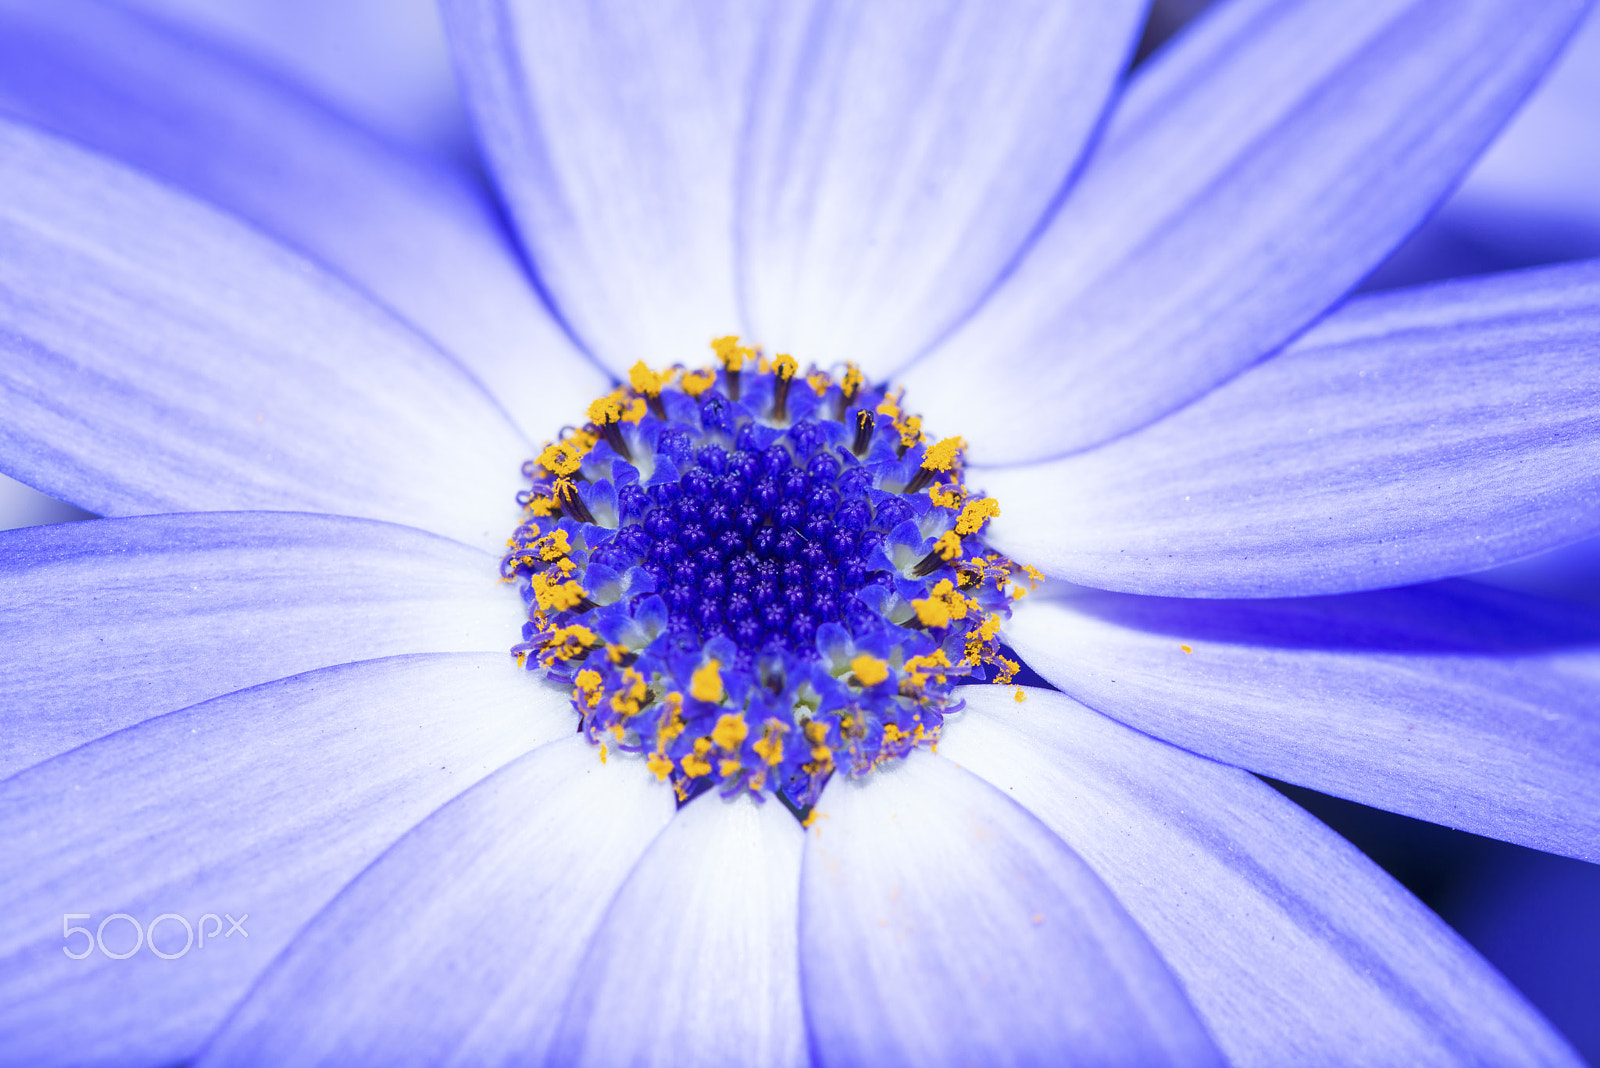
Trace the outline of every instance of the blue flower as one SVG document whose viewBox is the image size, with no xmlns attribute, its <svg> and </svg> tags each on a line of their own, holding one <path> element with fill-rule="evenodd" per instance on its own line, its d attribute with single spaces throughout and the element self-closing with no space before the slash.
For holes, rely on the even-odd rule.
<svg viewBox="0 0 1600 1068">
<path fill-rule="evenodd" d="M 5 732 L 0 757 L 0 1056 L 12 1063 L 1372 1063 L 1572 1063 L 1565 1045 L 1490 967 L 1362 856 L 1248 772 L 1591 861 L 1600 860 L 1599 627 L 1557 605 L 1448 579 L 1600 532 L 1600 263 L 1579 264 L 1338 301 L 1426 215 L 1514 109 L 1584 12 L 1576 0 L 1229 0 L 1120 84 L 1141 8 L 1131 3 L 827 7 L 451 1 L 446 15 L 510 230 L 474 183 L 398 152 L 263 76 L 177 36 L 91 3 L 5 6 L 0 21 L 0 407 L 0 468 L 50 494 L 114 518 L 3 535 Z M 1005 637 L 1057 691 L 967 686 L 937 748 L 826 785 L 807 830 L 781 805 L 703 795 L 680 808 L 639 758 L 606 760 L 575 730 L 569 690 L 511 666 L 525 611 L 495 575 L 525 460 L 636 363 L 697 362 L 708 339 L 735 330 L 821 366 L 850 359 L 970 447 L 970 478 L 1002 502 L 989 539 L 1054 582 L 1018 605 Z"/>
</svg>

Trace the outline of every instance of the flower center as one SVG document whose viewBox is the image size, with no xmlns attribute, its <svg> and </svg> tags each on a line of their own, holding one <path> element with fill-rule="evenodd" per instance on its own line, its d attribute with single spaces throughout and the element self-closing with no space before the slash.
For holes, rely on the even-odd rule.
<svg viewBox="0 0 1600 1068">
<path fill-rule="evenodd" d="M 930 440 L 887 387 L 869 385 L 852 365 L 837 377 L 814 369 L 802 379 L 791 356 L 765 357 L 728 336 L 712 343 L 720 368 L 658 374 L 638 363 L 628 385 L 590 404 L 586 426 L 566 432 L 523 469 L 532 487 L 518 496 L 526 511 L 502 562 L 503 579 L 518 583 L 530 611 L 517 661 L 573 688 L 573 702 L 590 741 L 641 754 L 683 803 L 708 788 L 775 794 L 803 819 L 836 769 L 854 776 L 937 741 L 945 716 L 959 709 L 952 687 L 966 681 L 1009 682 L 1019 666 L 999 654 L 998 630 L 1021 593 L 1017 565 L 986 548 L 982 530 L 1000 507 L 962 485 L 962 439 Z"/>
</svg>

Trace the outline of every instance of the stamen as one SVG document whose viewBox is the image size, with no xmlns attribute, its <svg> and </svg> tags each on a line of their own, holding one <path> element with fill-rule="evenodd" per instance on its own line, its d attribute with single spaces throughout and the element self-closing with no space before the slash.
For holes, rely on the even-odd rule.
<svg viewBox="0 0 1600 1068">
<path fill-rule="evenodd" d="M 865 456 L 871 441 L 876 422 L 872 412 L 865 410 L 859 410 L 856 415 L 856 430 L 855 437 L 852 447 L 852 451 L 857 457 Z"/>
</svg>

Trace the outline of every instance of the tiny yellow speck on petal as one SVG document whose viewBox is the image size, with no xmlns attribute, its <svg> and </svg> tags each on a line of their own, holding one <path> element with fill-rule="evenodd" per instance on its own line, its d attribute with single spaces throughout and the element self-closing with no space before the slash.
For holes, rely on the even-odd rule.
<svg viewBox="0 0 1600 1068">
<path fill-rule="evenodd" d="M 690 689 L 691 695 L 698 700 L 710 703 L 720 702 L 724 696 L 724 689 L 720 675 L 720 663 L 716 658 L 710 658 L 707 663 L 693 673 Z"/>
<path fill-rule="evenodd" d="M 886 680 L 888 676 L 888 667 L 885 661 L 862 653 L 851 661 L 851 667 L 859 681 L 865 686 L 874 686 Z"/>
<path fill-rule="evenodd" d="M 1018 687 L 1015 692 L 1014 699 L 1017 703 L 1021 703 L 1027 701 L 1027 695 L 1025 691 L 1022 687 Z"/>
<path fill-rule="evenodd" d="M 1180 644 L 1179 647 L 1184 654 L 1192 654 L 1193 650 L 1193 647 L 1187 644 Z"/>
</svg>

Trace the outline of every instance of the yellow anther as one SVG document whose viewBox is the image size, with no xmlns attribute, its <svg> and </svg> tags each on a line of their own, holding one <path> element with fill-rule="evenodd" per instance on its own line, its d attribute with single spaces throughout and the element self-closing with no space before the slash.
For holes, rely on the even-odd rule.
<svg viewBox="0 0 1600 1068">
<path fill-rule="evenodd" d="M 712 657 L 706 664 L 696 670 L 692 676 L 690 690 L 691 695 L 698 700 L 710 703 L 718 703 L 724 698 L 724 689 L 720 674 L 720 662 Z"/>
<path fill-rule="evenodd" d="M 897 401 L 897 397 L 886 394 L 884 398 L 875 409 L 878 413 L 889 417 L 894 420 L 898 420 L 901 413 Z"/>
<path fill-rule="evenodd" d="M 658 396 L 665 382 L 664 376 L 653 371 L 641 360 L 630 369 L 629 375 L 630 383 L 635 390 L 650 396 Z"/>
<path fill-rule="evenodd" d="M 557 529 L 537 541 L 532 547 L 538 551 L 542 560 L 548 563 L 570 555 L 571 545 L 567 532 Z"/>
<path fill-rule="evenodd" d="M 695 740 L 693 752 L 683 757 L 681 761 L 681 765 L 686 775 L 691 778 L 695 778 L 707 775 L 711 772 L 712 767 L 706 756 L 711 748 L 711 742 L 709 738 L 702 737 Z"/>
<path fill-rule="evenodd" d="M 606 644 L 606 652 L 609 660 L 614 664 L 620 664 L 631 651 L 626 645 L 611 643 Z"/>
<path fill-rule="evenodd" d="M 923 438 L 920 416 L 905 416 L 896 420 L 895 425 L 900 434 L 902 443 L 907 449 L 919 443 Z"/>
<path fill-rule="evenodd" d="M 730 752 L 737 751 L 749 733 L 742 714 L 730 713 L 721 716 L 712 732 L 712 738 L 716 745 Z"/>
<path fill-rule="evenodd" d="M 1001 515 L 998 503 L 994 498 L 982 498 L 966 503 L 957 521 L 956 532 L 961 535 L 968 535 L 978 532 L 988 520 Z"/>
<path fill-rule="evenodd" d="M 526 507 L 532 515 L 542 517 L 554 515 L 559 509 L 559 503 L 552 497 L 541 496 L 532 498 Z"/>
<path fill-rule="evenodd" d="M 947 627 L 951 620 L 949 605 L 942 600 L 928 599 L 912 601 L 913 608 L 920 623 L 930 627 Z"/>
<path fill-rule="evenodd" d="M 960 557 L 962 550 L 961 539 L 955 531 L 948 531 L 935 541 L 934 549 L 944 561 L 948 562 Z"/>
<path fill-rule="evenodd" d="M 855 396 L 861 386 L 863 378 L 859 368 L 853 363 L 847 363 L 846 371 L 841 381 L 841 388 L 843 395 L 847 401 Z"/>
<path fill-rule="evenodd" d="M 851 661 L 851 667 L 859 681 L 865 686 L 874 686 L 886 680 L 888 676 L 888 666 L 885 661 L 862 653 Z"/>
<path fill-rule="evenodd" d="M 544 611 L 561 611 L 575 609 L 587 599 L 588 593 L 578 581 L 553 582 L 543 574 L 536 573 L 529 578 L 539 608 Z"/>
<path fill-rule="evenodd" d="M 927 449 L 921 466 L 927 470 L 942 471 L 949 470 L 954 466 L 960 453 L 965 447 L 964 439 L 958 436 L 943 439 Z"/>
<path fill-rule="evenodd" d="M 691 397 L 697 398 L 715 384 L 715 373 L 710 371 L 684 373 L 682 381 L 682 387 Z"/>
<path fill-rule="evenodd" d="M 574 474 L 582 467 L 582 457 L 587 453 L 587 448 L 581 448 L 575 439 L 548 444 L 537 459 L 537 464 L 550 474 L 559 477 L 565 477 Z"/>
<path fill-rule="evenodd" d="M 745 362 L 753 359 L 755 354 L 752 348 L 738 345 L 739 338 L 736 334 L 713 339 L 711 346 L 727 371 L 734 372 L 740 371 Z"/>
<path fill-rule="evenodd" d="M 588 407 L 587 413 L 590 421 L 598 426 L 621 421 L 623 406 L 619 399 L 612 395 L 596 399 Z"/>
<path fill-rule="evenodd" d="M 599 643 L 599 639 L 591 630 L 579 624 L 555 629 L 545 640 L 543 647 L 546 652 L 557 659 L 572 659 L 579 656 L 586 650 Z"/>
<path fill-rule="evenodd" d="M 953 509 L 960 506 L 963 498 L 964 488 L 958 484 L 938 485 L 931 487 L 929 491 L 931 503 L 936 506 Z"/>
<path fill-rule="evenodd" d="M 972 609 L 977 608 L 976 603 L 961 594 L 950 580 L 943 579 L 931 589 L 929 599 L 913 600 L 912 605 L 918 619 L 924 626 L 937 627 L 947 627 L 951 621 L 964 619 Z"/>
<path fill-rule="evenodd" d="M 735 758 L 723 758 L 718 765 L 718 773 L 721 778 L 726 779 L 736 776 L 742 770 L 743 766 L 741 761 Z"/>
<path fill-rule="evenodd" d="M 824 395 L 833 383 L 830 375 L 821 371 L 816 371 L 807 376 L 807 382 L 818 396 Z"/>
<path fill-rule="evenodd" d="M 773 370 L 779 378 L 787 380 L 793 378 L 798 370 L 798 364 L 791 355 L 779 353 L 773 361 Z"/>
<path fill-rule="evenodd" d="M 665 781 L 672 771 L 674 766 L 671 759 L 659 753 L 652 753 L 647 759 L 647 766 L 650 771 L 655 774 L 659 781 Z"/>
<path fill-rule="evenodd" d="M 752 748 L 763 761 L 770 766 L 777 766 L 783 760 L 783 742 L 782 735 L 783 725 L 774 718 L 766 721 L 762 738 L 752 744 Z"/>
<path fill-rule="evenodd" d="M 589 708 L 593 708 L 597 706 L 602 696 L 601 690 L 602 676 L 596 671 L 592 669 L 585 669 L 577 674 L 574 680 L 575 686 L 575 699 L 580 700 Z"/>
</svg>

